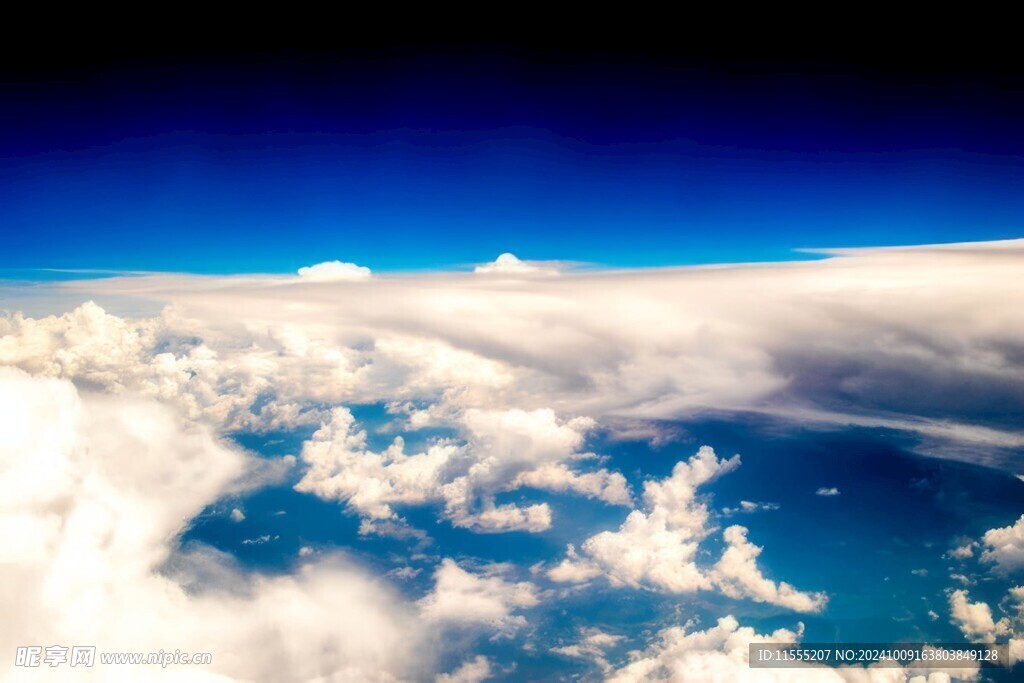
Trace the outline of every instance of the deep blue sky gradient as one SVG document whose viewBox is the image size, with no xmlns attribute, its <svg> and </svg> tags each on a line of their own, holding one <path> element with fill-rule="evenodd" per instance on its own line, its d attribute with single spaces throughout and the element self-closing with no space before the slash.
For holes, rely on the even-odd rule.
<svg viewBox="0 0 1024 683">
<path fill-rule="evenodd" d="M 1011 238 L 1024 234 L 1024 92 L 1013 79 L 895 75 L 855 69 L 656 60 L 538 59 L 527 54 L 380 53 L 319 60 L 275 56 L 187 63 L 131 62 L 68 74 L 10 77 L 0 84 L 0 268 L 105 268 L 215 272 L 290 272 L 303 265 L 336 258 L 384 271 L 466 266 L 511 250 L 522 258 L 575 260 L 625 266 L 787 259 L 800 247 L 885 245 Z"/>
</svg>

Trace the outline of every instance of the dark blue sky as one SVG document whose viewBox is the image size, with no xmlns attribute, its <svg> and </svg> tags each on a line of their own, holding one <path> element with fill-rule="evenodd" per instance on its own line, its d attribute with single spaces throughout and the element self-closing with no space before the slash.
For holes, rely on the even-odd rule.
<svg viewBox="0 0 1024 683">
<path fill-rule="evenodd" d="M 511 250 L 523 258 L 582 260 L 614 265 L 654 265 L 792 258 L 794 248 L 922 243 L 1019 237 L 1024 223 L 1024 90 L 1014 75 L 893 73 L 870 66 L 559 54 L 497 49 L 407 49 L 324 55 L 281 53 L 185 60 L 124 60 L 84 69 L 5 74 L 0 85 L 0 224 L 5 232 L 0 268 L 117 268 L 205 272 L 292 271 L 302 265 L 335 258 L 386 270 L 466 265 Z"/>
</svg>

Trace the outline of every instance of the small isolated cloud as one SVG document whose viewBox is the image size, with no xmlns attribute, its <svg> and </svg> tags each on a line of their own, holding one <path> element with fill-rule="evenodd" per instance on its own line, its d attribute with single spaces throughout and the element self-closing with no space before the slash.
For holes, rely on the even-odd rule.
<svg viewBox="0 0 1024 683">
<path fill-rule="evenodd" d="M 240 542 L 244 545 L 261 545 L 278 540 L 281 536 L 277 535 L 264 534 L 254 538 L 244 539 Z"/>
<path fill-rule="evenodd" d="M 406 566 L 405 566 L 387 571 L 386 576 L 405 581 L 413 579 L 421 573 L 422 569 Z"/>
<path fill-rule="evenodd" d="M 310 282 L 327 282 L 360 281 L 371 278 L 371 269 L 356 264 L 333 260 L 299 268 L 298 275 L 300 279 Z"/>
<path fill-rule="evenodd" d="M 609 671 L 611 667 L 605 656 L 607 650 L 617 645 L 624 637 L 620 635 L 609 634 L 596 628 L 581 628 L 579 640 L 573 644 L 549 648 L 551 652 L 565 656 L 593 661 L 602 671 Z"/>
<path fill-rule="evenodd" d="M 835 487 L 821 487 L 816 490 L 816 495 L 826 497 L 832 497 L 841 495 L 840 490 Z"/>
<path fill-rule="evenodd" d="M 511 253 L 506 252 L 498 256 L 495 261 L 479 265 L 474 268 L 474 272 L 478 274 L 521 275 L 554 274 L 558 271 L 550 266 L 542 266 L 535 263 L 523 261 Z"/>
<path fill-rule="evenodd" d="M 760 502 L 741 500 L 737 507 L 726 507 L 721 510 L 723 514 L 729 516 L 744 513 L 753 513 L 761 511 L 773 511 L 778 510 L 782 507 L 778 503 L 768 502 Z"/>
<path fill-rule="evenodd" d="M 235 522 L 241 522 L 246 518 L 242 510 L 238 508 L 233 508 L 230 514 L 231 520 Z"/>
<path fill-rule="evenodd" d="M 1005 572 L 1015 571 L 1024 568 L 1024 514 L 1013 525 L 989 530 L 983 535 L 982 540 L 985 548 L 981 556 L 982 561 L 994 563 L 999 570 Z"/>
<path fill-rule="evenodd" d="M 960 560 L 968 559 L 973 557 L 975 548 L 979 545 L 973 541 L 969 541 L 953 548 L 947 552 L 947 557 Z"/>
<path fill-rule="evenodd" d="M 479 655 L 465 662 L 452 672 L 439 675 L 435 677 L 435 683 L 477 683 L 491 678 L 493 674 L 490 662 L 486 656 Z"/>
</svg>

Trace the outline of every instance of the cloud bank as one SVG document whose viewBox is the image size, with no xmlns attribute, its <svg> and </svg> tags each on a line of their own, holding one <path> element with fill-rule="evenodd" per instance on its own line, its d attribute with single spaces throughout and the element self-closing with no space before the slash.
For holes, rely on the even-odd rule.
<svg viewBox="0 0 1024 683">
<path fill-rule="evenodd" d="M 467 630 L 504 640 L 528 630 L 528 614 L 548 595 L 542 586 L 592 584 L 682 596 L 708 592 L 802 614 L 825 610 L 827 597 L 773 578 L 756 534 L 737 524 L 720 531 L 702 486 L 740 467 L 739 457 L 720 458 L 708 447 L 634 492 L 623 475 L 587 445 L 593 433 L 658 435 L 651 421 L 747 411 L 807 426 L 860 426 L 901 430 L 917 437 L 921 451 L 1019 471 L 1024 403 L 1024 298 L 1024 244 L 931 249 L 856 252 L 822 261 L 739 267 L 552 273 L 555 269 L 505 255 L 472 273 L 374 276 L 364 267 L 333 261 L 302 269 L 296 277 L 202 277 L 154 275 L 49 285 L 45 292 L 76 304 L 46 318 L 14 313 L 0 317 L 0 601 L 12 615 L 0 633 L 6 651 L 26 642 L 101 642 L 111 649 L 153 650 L 153 642 L 217 653 L 210 680 L 364 680 L 482 680 L 496 671 L 487 657 L 461 657 L 438 674 L 438 637 Z M 358 517 L 366 534 L 406 529 L 405 508 L 428 505 L 461 533 L 543 533 L 561 524 L 551 505 L 509 496 L 538 491 L 587 498 L 624 515 L 602 531 L 584 533 L 529 582 L 477 569 L 463 558 L 434 558 L 428 591 L 409 597 L 347 557 L 304 552 L 290 572 L 272 576 L 246 572 L 212 548 L 179 546 L 190 519 L 230 492 L 259 486 L 294 468 L 297 491 L 328 500 Z M 728 616 L 713 627 L 663 629 L 627 663 L 607 659 L 616 637 L 590 630 L 556 655 L 594 660 L 611 680 L 681 680 L 684 671 L 736 680 L 750 639 L 799 637 L 786 630 L 763 636 Z M 950 620 L 971 639 L 1016 632 L 1015 623 L 959 590 L 949 593 Z M 302 429 L 309 434 L 293 458 L 262 468 L 227 436 Z M 986 532 L 978 547 L 982 561 L 1008 574 L 1022 565 L 1019 522 Z M 352 406 L 383 405 L 388 443 L 379 447 L 353 415 Z M 889 672 L 808 672 L 809 680 L 888 680 Z M 720 533 L 721 550 L 706 563 L 697 552 Z M 101 673 L 136 681 L 143 672 L 127 669 Z M 242 525 L 250 509 L 235 506 L 229 518 Z M 126 301 L 152 312 L 129 316 Z M 839 495 L 830 484 L 817 495 Z"/>
<path fill-rule="evenodd" d="M 1024 408 L 1024 346 L 1020 340 L 1024 245 L 1018 241 L 989 248 L 982 244 L 936 249 L 865 251 L 819 261 L 736 267 L 562 273 L 558 278 L 497 279 L 457 273 L 376 277 L 359 285 L 299 277 L 284 287 L 280 278 L 195 278 L 157 275 L 54 285 L 62 301 L 81 296 L 114 306 L 126 300 L 170 307 L 155 317 L 128 319 L 89 305 L 57 318 L 34 319 L 13 315 L 0 323 L 0 361 L 35 372 L 184 400 L 193 413 L 241 427 L 317 423 L 322 416 L 309 414 L 310 404 L 408 400 L 431 408 L 416 419 L 438 419 L 451 407 L 553 409 L 564 415 L 589 416 L 605 426 L 616 420 L 678 418 L 710 411 L 754 411 L 803 422 L 903 429 L 918 434 L 929 452 L 1009 467 L 1008 451 L 1024 447 L 1017 417 Z M 326 271 L 353 271 L 349 263 Z"/>
</svg>

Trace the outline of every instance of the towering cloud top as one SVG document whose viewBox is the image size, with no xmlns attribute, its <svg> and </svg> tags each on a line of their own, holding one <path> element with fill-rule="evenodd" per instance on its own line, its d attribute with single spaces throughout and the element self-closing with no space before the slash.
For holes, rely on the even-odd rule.
<svg viewBox="0 0 1024 683">
<path fill-rule="evenodd" d="M 305 281 L 316 282 L 357 281 L 369 279 L 372 273 L 369 268 L 352 263 L 343 262 L 333 260 L 298 269 L 298 276 Z"/>
</svg>

